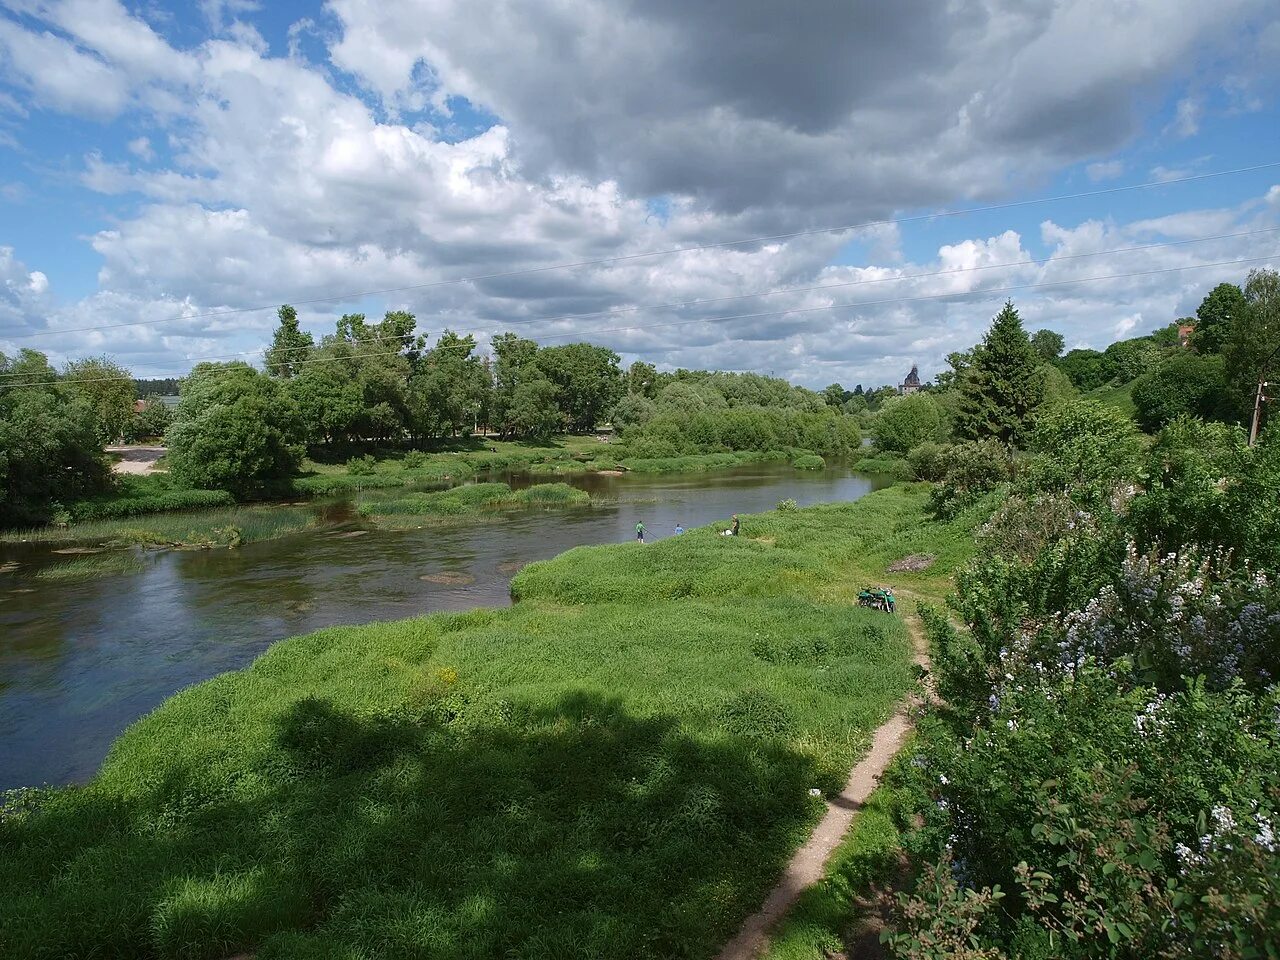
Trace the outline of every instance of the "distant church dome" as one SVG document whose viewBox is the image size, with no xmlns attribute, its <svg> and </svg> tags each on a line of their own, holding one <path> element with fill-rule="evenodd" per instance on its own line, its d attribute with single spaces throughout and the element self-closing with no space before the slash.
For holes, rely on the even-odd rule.
<svg viewBox="0 0 1280 960">
<path fill-rule="evenodd" d="M 900 394 L 909 394 L 921 389 L 922 385 L 918 372 L 917 365 L 913 364 L 912 368 L 902 383 L 899 387 Z"/>
</svg>

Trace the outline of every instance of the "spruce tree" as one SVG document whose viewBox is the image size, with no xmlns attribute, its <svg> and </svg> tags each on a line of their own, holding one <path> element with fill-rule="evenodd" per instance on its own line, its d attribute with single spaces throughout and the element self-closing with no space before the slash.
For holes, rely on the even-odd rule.
<svg viewBox="0 0 1280 960">
<path fill-rule="evenodd" d="M 297 365 L 306 359 L 314 344 L 311 334 L 300 330 L 296 309 L 286 303 L 278 309 L 280 325 L 275 332 L 272 345 L 265 355 L 266 370 L 270 375 L 287 379 L 299 371 Z"/>
<path fill-rule="evenodd" d="M 955 421 L 956 433 L 962 437 L 974 440 L 993 438 L 1005 443 L 1020 444 L 1029 430 L 1030 414 L 1043 399 L 1044 383 L 1040 369 L 1041 361 L 1022 325 L 1018 312 L 1010 300 L 995 318 L 982 343 L 974 350 L 971 362 L 960 378 L 961 399 Z"/>
</svg>

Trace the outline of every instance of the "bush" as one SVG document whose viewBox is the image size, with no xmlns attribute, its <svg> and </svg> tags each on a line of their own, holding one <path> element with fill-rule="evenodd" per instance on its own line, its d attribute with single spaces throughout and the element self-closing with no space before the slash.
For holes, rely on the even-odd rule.
<svg viewBox="0 0 1280 960">
<path fill-rule="evenodd" d="M 824 458 L 818 455 L 809 454 L 796 457 L 792 462 L 792 466 L 799 470 L 811 470 L 815 471 L 824 469 L 826 465 Z"/>
<path fill-rule="evenodd" d="M 950 432 L 945 412 L 934 398 L 927 393 L 916 393 L 888 401 L 873 422 L 872 433 L 877 449 L 891 453 L 904 454 L 923 443 L 944 441 Z"/>
<path fill-rule="evenodd" d="M 1014 474 L 1014 464 L 1008 447 L 993 439 L 952 445 L 941 451 L 933 468 L 942 474 L 940 480 L 932 495 L 932 503 L 935 511 L 943 516 L 953 516 L 1002 484 L 1011 480 Z"/>
<path fill-rule="evenodd" d="M 786 498 L 777 503 L 776 508 L 780 511 L 793 511 L 798 509 L 798 502 L 793 498 Z"/>
<path fill-rule="evenodd" d="M 233 505 L 236 499 L 226 490 L 171 490 L 166 492 L 141 496 L 129 496 L 114 500 L 100 501 L 84 501 L 71 505 L 70 512 L 74 522 L 123 518 L 152 513 L 225 507 Z"/>
<path fill-rule="evenodd" d="M 369 454 L 351 458 L 347 461 L 346 468 L 348 474 L 354 476 L 372 476 L 376 471 L 376 464 L 377 462 L 373 456 Z"/>
<path fill-rule="evenodd" d="M 922 481 L 935 482 L 942 480 L 945 475 L 951 453 L 951 446 L 933 442 L 927 442 L 912 449 L 907 456 L 907 461 L 914 479 Z"/>
<path fill-rule="evenodd" d="M 1230 412 L 1224 359 L 1218 355 L 1200 355 L 1183 351 L 1164 360 L 1135 382 L 1132 393 L 1138 421 L 1144 430 L 1153 433 L 1180 416 L 1200 417 L 1206 419 L 1226 419 Z"/>
<path fill-rule="evenodd" d="M 428 457 L 423 451 L 417 450 L 411 450 L 404 454 L 402 462 L 404 466 L 409 469 L 417 469 L 422 467 L 427 463 Z"/>
</svg>

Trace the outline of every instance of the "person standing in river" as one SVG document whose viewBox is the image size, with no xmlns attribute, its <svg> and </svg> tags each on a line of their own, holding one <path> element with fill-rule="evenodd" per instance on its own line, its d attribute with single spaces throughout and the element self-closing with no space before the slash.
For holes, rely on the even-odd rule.
<svg viewBox="0 0 1280 960">
<path fill-rule="evenodd" d="M 645 527 L 642 521 L 638 521 L 635 528 L 637 541 L 643 544 L 644 540 Z"/>
</svg>

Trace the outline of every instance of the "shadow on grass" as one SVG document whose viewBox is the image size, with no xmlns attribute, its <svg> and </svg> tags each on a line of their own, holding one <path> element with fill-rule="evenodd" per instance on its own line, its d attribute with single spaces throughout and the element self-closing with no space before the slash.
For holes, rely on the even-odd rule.
<svg viewBox="0 0 1280 960">
<path fill-rule="evenodd" d="M 182 754 L 182 742 L 163 769 L 114 770 L 109 781 L 52 793 L 32 809 L 0 820 L 0 945 L 6 958 L 88 956 L 219 958 L 254 949 L 259 957 L 606 958 L 708 957 L 760 901 L 816 812 L 804 794 L 814 775 L 810 762 L 773 740 L 686 730 L 675 718 L 632 714 L 620 702 L 592 692 L 566 692 L 550 703 L 499 702 L 473 717 L 465 700 L 439 688 L 380 714 L 361 715 L 312 697 L 286 707 L 260 743 L 229 736 L 226 751 Z M 211 736 L 217 736 L 217 710 L 204 712 Z"/>
</svg>

